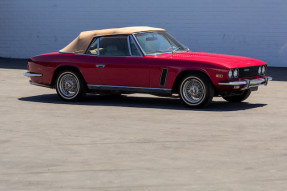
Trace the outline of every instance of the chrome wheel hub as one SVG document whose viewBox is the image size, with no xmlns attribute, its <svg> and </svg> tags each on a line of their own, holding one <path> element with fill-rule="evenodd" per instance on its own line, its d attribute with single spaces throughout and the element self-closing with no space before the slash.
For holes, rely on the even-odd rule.
<svg viewBox="0 0 287 191">
<path fill-rule="evenodd" d="M 204 93 L 205 90 L 203 85 L 202 82 L 197 79 L 192 78 L 190 79 L 189 79 L 184 82 L 183 89 L 182 88 L 184 98 L 190 103 L 196 104 L 200 102 L 204 97 L 205 96 Z"/>
<path fill-rule="evenodd" d="M 190 87 L 190 90 L 189 91 L 191 95 L 196 96 L 198 94 L 199 90 L 199 88 L 195 86 Z"/>
<path fill-rule="evenodd" d="M 71 88 L 73 85 L 72 86 L 71 82 L 66 82 L 65 85 L 66 88 Z"/>
</svg>

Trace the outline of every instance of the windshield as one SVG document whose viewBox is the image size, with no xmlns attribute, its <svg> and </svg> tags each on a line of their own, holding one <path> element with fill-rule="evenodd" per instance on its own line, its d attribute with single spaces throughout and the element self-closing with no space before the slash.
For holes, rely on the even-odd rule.
<svg viewBox="0 0 287 191">
<path fill-rule="evenodd" d="M 186 51 L 190 50 L 188 48 L 177 41 L 170 35 L 167 32 L 163 31 L 148 31 L 150 32 L 145 32 L 135 33 L 134 36 L 135 36 L 145 55 L 151 55 L 165 53 L 170 53 L 182 51 Z"/>
</svg>

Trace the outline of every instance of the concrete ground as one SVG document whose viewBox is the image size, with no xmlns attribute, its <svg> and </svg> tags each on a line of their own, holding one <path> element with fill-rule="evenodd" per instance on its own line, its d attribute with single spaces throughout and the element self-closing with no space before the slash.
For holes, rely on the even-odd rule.
<svg viewBox="0 0 287 191">
<path fill-rule="evenodd" d="M 0 59 L 0 134 L 0 190 L 7 191 L 27 190 L 32 191 L 44 191 L 59 190 L 63 191 L 80 190 L 115 191 L 219 191 L 283 191 L 287 190 L 287 105 L 286 101 L 287 89 L 286 75 L 287 69 L 281 68 L 271 68 L 268 73 L 276 79 L 266 87 L 261 87 L 244 103 L 234 104 L 228 103 L 219 98 L 215 98 L 213 103 L 206 109 L 189 109 L 180 104 L 178 99 L 156 97 L 142 94 L 136 94 L 118 97 L 89 95 L 84 101 L 77 103 L 67 103 L 59 100 L 54 90 L 30 85 L 27 78 L 23 76 L 26 66 L 26 60 Z"/>
</svg>

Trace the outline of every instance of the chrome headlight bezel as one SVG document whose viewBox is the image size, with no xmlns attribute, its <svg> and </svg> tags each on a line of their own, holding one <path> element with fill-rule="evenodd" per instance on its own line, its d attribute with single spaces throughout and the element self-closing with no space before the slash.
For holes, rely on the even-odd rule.
<svg viewBox="0 0 287 191">
<path fill-rule="evenodd" d="M 262 75 L 262 66 L 259 66 L 258 71 L 258 75 Z"/>
<path fill-rule="evenodd" d="M 237 68 L 233 68 L 235 69 L 230 69 L 228 73 L 228 79 L 232 79 L 239 78 L 239 69 Z"/>
<path fill-rule="evenodd" d="M 234 69 L 233 72 L 233 76 L 234 78 L 238 78 L 239 76 L 239 69 Z"/>
<path fill-rule="evenodd" d="M 228 78 L 231 79 L 233 78 L 233 70 L 231 68 L 228 73 Z"/>
<path fill-rule="evenodd" d="M 266 71 L 266 67 L 267 66 L 263 65 L 261 71 L 263 76 L 264 74 L 265 76 Z"/>
</svg>

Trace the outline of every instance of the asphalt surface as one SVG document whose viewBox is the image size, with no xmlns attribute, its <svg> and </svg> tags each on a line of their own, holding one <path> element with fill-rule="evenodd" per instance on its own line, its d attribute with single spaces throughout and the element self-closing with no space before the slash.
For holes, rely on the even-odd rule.
<svg viewBox="0 0 287 191">
<path fill-rule="evenodd" d="M 0 59 L 0 136 L 0 190 L 7 191 L 27 190 L 32 191 L 49 191 L 54 190 L 69 191 L 74 190 L 135 191 L 231 191 L 235 190 L 250 191 L 287 191 L 287 128 L 286 121 L 287 105 L 286 101 L 287 89 L 287 68 L 270 68 L 268 72 L 275 80 L 265 87 L 261 87 L 245 102 L 237 104 L 225 102 L 222 98 L 214 98 L 214 102 L 206 109 L 190 109 L 180 104 L 179 100 L 174 98 L 164 98 L 141 94 L 136 94 L 120 96 L 102 96 L 88 95 L 84 101 L 77 103 L 68 103 L 58 100 L 55 90 L 29 85 L 28 78 L 23 76 L 26 66 L 26 60 Z"/>
</svg>

